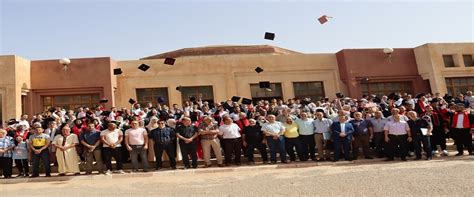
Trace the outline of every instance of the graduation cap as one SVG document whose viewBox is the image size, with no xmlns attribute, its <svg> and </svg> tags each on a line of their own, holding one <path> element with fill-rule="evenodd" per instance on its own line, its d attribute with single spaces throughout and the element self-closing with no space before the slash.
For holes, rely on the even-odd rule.
<svg viewBox="0 0 474 197">
<path fill-rule="evenodd" d="M 146 71 L 151 67 L 145 64 L 142 64 L 137 68 L 145 72 Z"/>
<path fill-rule="evenodd" d="M 181 91 L 182 87 L 183 86 L 180 86 L 176 87 L 177 92 L 178 91 Z"/>
<path fill-rule="evenodd" d="M 336 97 L 339 98 L 343 98 L 344 96 L 342 93 L 338 92 L 337 94 L 336 92 Z"/>
<path fill-rule="evenodd" d="M 267 32 L 266 31 L 264 38 L 268 40 L 274 40 L 275 36 L 275 33 Z"/>
<path fill-rule="evenodd" d="M 326 15 L 322 15 L 322 16 L 318 18 L 318 20 L 320 24 L 324 24 L 324 23 L 328 22 L 328 18 L 333 18 Z"/>
<path fill-rule="evenodd" d="M 439 102 L 441 101 L 437 98 L 432 98 L 434 99 L 430 100 L 430 103 L 434 103 Z"/>
<path fill-rule="evenodd" d="M 13 125 L 19 123 L 16 119 L 10 119 L 7 124 L 8 125 Z"/>
<path fill-rule="evenodd" d="M 415 98 L 419 99 L 423 96 L 425 96 L 425 94 L 423 93 L 421 93 L 417 95 L 416 96 Z"/>
<path fill-rule="evenodd" d="M 134 104 L 137 102 L 133 99 L 131 97 L 128 102 L 133 105 Z"/>
<path fill-rule="evenodd" d="M 400 95 L 399 95 L 394 92 L 388 95 L 388 99 L 395 100 L 399 100 L 400 99 Z"/>
<path fill-rule="evenodd" d="M 195 96 L 191 96 L 189 97 L 190 101 L 195 102 L 196 101 L 196 97 Z"/>
<path fill-rule="evenodd" d="M 100 99 L 99 103 L 107 103 L 108 101 L 109 100 L 105 98 L 101 98 L 103 99 Z"/>
<path fill-rule="evenodd" d="M 234 96 L 230 99 L 234 102 L 238 102 L 241 98 L 242 97 Z"/>
<path fill-rule="evenodd" d="M 264 71 L 262 68 L 258 67 L 256 67 L 255 70 L 257 73 L 260 73 Z"/>
<path fill-rule="evenodd" d="M 158 103 L 164 103 L 165 101 L 164 97 L 160 96 L 157 98 Z"/>
<path fill-rule="evenodd" d="M 113 70 L 113 74 L 116 75 L 121 75 L 123 73 L 121 69 L 122 68 L 117 68 Z"/>
<path fill-rule="evenodd" d="M 176 59 L 172 58 L 166 58 L 165 57 L 164 64 L 170 65 L 174 65 Z"/>
<path fill-rule="evenodd" d="M 247 104 L 248 105 L 252 104 L 252 99 L 244 98 L 242 100 L 242 104 Z"/>
<path fill-rule="evenodd" d="M 263 82 L 259 82 L 259 87 L 262 88 L 269 89 L 270 87 L 270 82 L 268 81 L 261 81 Z"/>
<path fill-rule="evenodd" d="M 105 116 L 109 116 L 111 113 L 111 111 L 104 111 L 99 115 Z"/>
</svg>

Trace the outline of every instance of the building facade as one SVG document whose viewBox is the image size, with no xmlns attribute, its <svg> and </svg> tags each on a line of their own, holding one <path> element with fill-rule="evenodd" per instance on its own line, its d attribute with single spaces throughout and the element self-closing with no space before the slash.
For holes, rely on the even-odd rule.
<svg viewBox="0 0 474 197">
<path fill-rule="evenodd" d="M 244 46 L 219 46 L 187 48 L 142 58 L 138 60 L 116 61 L 109 57 L 71 59 L 71 64 L 65 67 L 56 60 L 38 60 L 30 61 L 18 56 L 10 55 L 0 56 L 0 71 L 3 75 L 0 79 L 0 117 L 2 123 L 11 118 L 18 118 L 22 113 L 36 114 L 55 106 L 59 106 L 69 109 L 75 109 L 82 106 L 92 107 L 98 104 L 100 98 L 106 98 L 110 101 L 104 107 L 131 107 L 127 100 L 131 98 L 140 103 L 156 103 L 158 97 L 163 97 L 166 104 L 180 104 L 191 97 L 202 96 L 203 100 L 214 102 L 220 102 L 235 96 L 250 98 L 255 100 L 276 98 L 285 99 L 309 97 L 313 99 L 334 98 L 338 91 L 347 96 L 358 98 L 365 94 L 382 95 L 397 91 L 412 93 L 427 92 L 434 92 L 454 94 L 474 89 L 474 43 L 447 43 L 433 44 L 429 43 L 415 48 L 398 48 L 388 55 L 381 49 L 344 49 L 334 54 L 305 54 L 268 45 Z M 258 87 L 260 81 L 270 81 L 271 91 Z M 175 65 L 166 65 L 163 60 L 167 57 L 177 58 Z M 150 65 L 150 69 L 145 72 L 136 68 L 142 64 Z M 121 68 L 123 73 L 119 75 L 112 74 L 114 68 Z M 265 70 L 259 74 L 253 70 L 259 66 Z"/>
</svg>

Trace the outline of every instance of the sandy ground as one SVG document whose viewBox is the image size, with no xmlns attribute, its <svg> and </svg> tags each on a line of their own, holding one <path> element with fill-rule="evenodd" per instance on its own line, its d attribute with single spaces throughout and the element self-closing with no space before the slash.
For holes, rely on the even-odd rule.
<svg viewBox="0 0 474 197">
<path fill-rule="evenodd" d="M 142 173 L 118 177 L 99 175 L 86 180 L 9 184 L 2 184 L 0 188 L 2 197 L 17 196 L 167 196 L 304 196 L 340 196 L 344 195 L 359 196 L 425 196 L 429 195 L 472 196 L 474 192 L 474 157 L 463 160 L 452 160 L 418 161 L 366 164 L 317 166 L 304 168 L 270 169 L 262 167 L 240 167 L 246 170 L 230 172 L 224 172 L 188 173 L 182 170 L 172 173 Z"/>
</svg>

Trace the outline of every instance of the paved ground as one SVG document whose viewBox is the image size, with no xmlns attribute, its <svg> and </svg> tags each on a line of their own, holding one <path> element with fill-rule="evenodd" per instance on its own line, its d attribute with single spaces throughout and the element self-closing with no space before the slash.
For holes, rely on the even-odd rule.
<svg viewBox="0 0 474 197">
<path fill-rule="evenodd" d="M 460 159 L 437 159 L 432 161 L 384 162 L 366 162 L 358 160 L 357 163 L 342 162 L 334 163 L 330 162 L 317 164 L 313 163 L 304 163 L 284 165 L 268 165 L 246 166 L 235 168 L 215 168 L 191 170 L 185 170 L 106 176 L 107 175 L 54 177 L 52 179 L 41 178 L 33 180 L 38 182 L 15 183 L 16 180 L 0 184 L 1 197 L 18 196 L 149 196 L 308 196 L 339 196 L 343 195 L 360 196 L 426 196 L 430 195 L 471 196 L 474 192 L 474 156 L 466 156 Z M 41 182 L 53 180 L 53 182 Z"/>
</svg>

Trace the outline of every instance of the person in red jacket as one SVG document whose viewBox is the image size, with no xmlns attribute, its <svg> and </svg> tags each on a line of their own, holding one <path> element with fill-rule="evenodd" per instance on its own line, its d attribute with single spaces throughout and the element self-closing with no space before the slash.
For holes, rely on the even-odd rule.
<svg viewBox="0 0 474 197">
<path fill-rule="evenodd" d="M 469 155 L 474 155 L 472 148 L 472 136 L 474 125 L 474 120 L 471 114 L 466 111 L 464 104 L 456 104 L 455 112 L 451 114 L 451 133 L 457 147 L 458 154 L 455 156 L 459 156 L 463 155 L 464 149 L 465 147 L 468 151 Z"/>
</svg>

